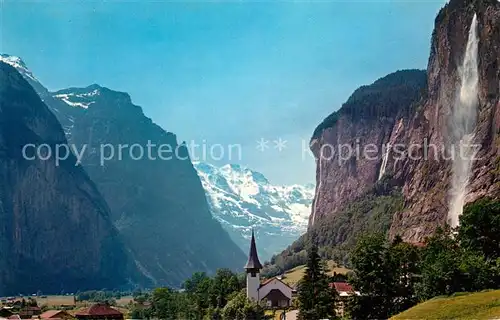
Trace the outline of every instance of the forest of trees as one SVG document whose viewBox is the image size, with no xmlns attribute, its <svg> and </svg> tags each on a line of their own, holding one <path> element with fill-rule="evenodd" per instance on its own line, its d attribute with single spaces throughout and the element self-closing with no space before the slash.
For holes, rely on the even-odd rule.
<svg viewBox="0 0 500 320">
<path fill-rule="evenodd" d="M 460 220 L 460 225 L 455 231 L 448 228 L 441 228 L 432 236 L 426 239 L 424 246 L 418 247 L 401 241 L 399 237 L 390 242 L 384 234 L 368 234 L 359 240 L 351 255 L 351 262 L 353 273 L 350 282 L 362 295 L 352 297 L 347 309 L 351 319 L 384 319 L 401 312 L 420 302 L 437 296 L 448 295 L 458 292 L 470 292 L 500 288 L 500 201 L 484 198 L 466 206 Z"/>
<path fill-rule="evenodd" d="M 349 297 L 345 305 L 345 317 L 352 319 L 386 319 L 430 298 L 462 292 L 470 292 L 500 288 L 500 200 L 484 198 L 466 206 L 460 220 L 460 226 L 454 230 L 447 227 L 438 229 L 434 235 L 426 239 L 425 243 L 418 246 L 403 242 L 400 237 L 390 240 L 384 232 L 367 232 L 357 240 L 349 255 L 349 261 L 352 271 L 348 276 L 348 282 L 361 294 Z M 159 288 L 147 293 L 136 293 L 131 309 L 131 317 L 137 319 L 229 319 L 245 320 L 270 319 L 262 306 L 245 298 L 245 274 L 236 274 L 226 269 L 220 269 L 212 278 L 203 273 L 196 273 L 184 283 L 182 291 L 165 288 Z M 340 279 L 330 277 L 318 249 L 317 242 L 318 237 L 312 233 L 305 250 L 305 272 L 297 287 L 298 292 L 294 305 L 299 309 L 299 320 L 336 319 L 335 308 L 339 298 L 329 284 Z"/>
<path fill-rule="evenodd" d="M 414 106 L 420 99 L 426 95 L 426 89 L 427 83 L 426 72 L 421 70 L 400 70 L 377 80 L 373 84 L 362 86 L 353 92 L 347 101 L 343 104 L 339 110 L 329 115 L 315 130 L 313 134 L 313 138 L 318 137 L 324 129 L 333 127 L 340 117 L 346 117 L 353 121 L 365 120 L 366 121 L 378 121 L 385 118 L 394 118 L 404 116 L 408 116 Z"/>
<path fill-rule="evenodd" d="M 169 288 L 158 288 L 148 293 L 135 293 L 134 302 L 131 306 L 131 318 L 136 319 L 209 319 L 232 320 L 256 320 L 265 319 L 264 310 L 261 306 L 248 300 L 245 291 L 245 278 L 243 274 L 239 275 L 227 269 L 219 269 L 212 278 L 203 273 L 196 273 L 183 284 L 183 290 L 173 290 Z"/>
</svg>

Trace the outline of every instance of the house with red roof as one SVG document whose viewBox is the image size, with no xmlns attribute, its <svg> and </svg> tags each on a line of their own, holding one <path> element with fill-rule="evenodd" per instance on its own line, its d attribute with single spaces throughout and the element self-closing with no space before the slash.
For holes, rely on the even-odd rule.
<svg viewBox="0 0 500 320">
<path fill-rule="evenodd" d="M 359 295 L 359 292 L 354 291 L 353 287 L 349 284 L 345 282 L 334 282 L 329 284 L 331 288 L 335 289 L 335 290 L 340 297 L 348 297 L 354 295 Z"/>
<path fill-rule="evenodd" d="M 67 312 L 63 310 L 48 310 L 40 315 L 40 319 L 57 319 L 70 320 L 75 318 L 70 314 Z"/>
<path fill-rule="evenodd" d="M 122 312 L 113 308 L 106 303 L 96 303 L 90 307 L 80 311 L 75 314 L 76 319 L 95 320 L 100 319 L 98 320 L 118 319 L 123 320 L 124 316 Z"/>
<path fill-rule="evenodd" d="M 346 282 L 334 282 L 329 284 L 330 288 L 334 289 L 340 298 L 336 303 L 335 309 L 338 316 L 343 317 L 344 317 L 344 314 L 345 304 L 348 298 L 349 297 L 355 295 L 360 295 L 360 293 L 359 292 L 354 290 L 352 286 Z"/>
</svg>

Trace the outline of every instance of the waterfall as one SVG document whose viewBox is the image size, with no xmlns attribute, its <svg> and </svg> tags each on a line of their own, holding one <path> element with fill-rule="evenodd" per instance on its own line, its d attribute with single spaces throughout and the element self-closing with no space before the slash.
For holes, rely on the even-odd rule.
<svg viewBox="0 0 500 320">
<path fill-rule="evenodd" d="M 478 25 L 476 13 L 471 23 L 465 55 L 462 65 L 459 69 L 460 82 L 460 90 L 452 111 L 450 127 L 452 142 L 452 183 L 450 193 L 450 200 L 448 218 L 449 226 L 456 227 L 459 223 L 459 217 L 462 213 L 471 172 L 472 165 L 474 157 L 477 151 L 473 144 L 474 136 L 473 132 L 476 124 L 478 100 L 478 43 L 479 41 L 477 33 Z"/>
<path fill-rule="evenodd" d="M 385 175 L 388 160 L 390 151 L 390 146 L 388 143 L 385 148 L 385 151 L 383 156 L 381 165 L 378 178 L 377 182 L 378 181 Z"/>
<path fill-rule="evenodd" d="M 397 127 L 396 126 L 395 132 L 393 132 L 389 138 L 388 142 L 382 147 L 383 154 L 382 161 L 379 172 L 379 175 L 377 181 L 379 181 L 383 177 L 386 172 L 386 170 L 390 153 L 392 148 L 392 145 L 401 132 L 404 126 L 403 124 L 403 120 L 402 118 L 398 120 Z M 397 159 L 394 160 L 397 161 Z"/>
<path fill-rule="evenodd" d="M 312 213 L 311 226 L 313 226 L 315 222 L 316 213 L 317 209 L 317 205 L 319 200 L 319 195 L 321 187 L 322 175 L 322 155 L 320 151 L 320 155 L 318 159 L 318 167 L 319 171 L 318 176 L 319 177 L 317 183 L 316 190 L 314 198 L 314 205 L 312 209 Z"/>
</svg>

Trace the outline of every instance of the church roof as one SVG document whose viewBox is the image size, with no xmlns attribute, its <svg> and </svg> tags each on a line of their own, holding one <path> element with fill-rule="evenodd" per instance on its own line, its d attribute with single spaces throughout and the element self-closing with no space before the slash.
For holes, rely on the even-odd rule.
<svg viewBox="0 0 500 320">
<path fill-rule="evenodd" d="M 262 282 L 261 283 L 259 289 L 265 286 L 270 283 L 274 280 L 275 280 L 281 283 L 289 288 L 293 290 L 293 288 L 281 280 L 276 277 L 272 277 L 274 278 L 270 278 Z"/>
<path fill-rule="evenodd" d="M 250 248 L 248 261 L 247 262 L 245 266 L 245 269 L 262 269 L 262 265 L 259 260 L 256 247 L 254 233 L 252 229 L 252 235 Z"/>
</svg>

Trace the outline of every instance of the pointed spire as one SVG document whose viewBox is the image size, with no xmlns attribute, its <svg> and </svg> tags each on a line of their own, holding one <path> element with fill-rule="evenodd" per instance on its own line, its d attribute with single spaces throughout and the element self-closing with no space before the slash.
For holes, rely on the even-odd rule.
<svg viewBox="0 0 500 320">
<path fill-rule="evenodd" d="M 252 232 L 251 243 L 250 248 L 248 261 L 245 267 L 246 270 L 247 268 L 247 271 L 251 269 L 262 269 L 262 265 L 259 260 L 257 252 L 253 228 L 252 227 Z"/>
</svg>

